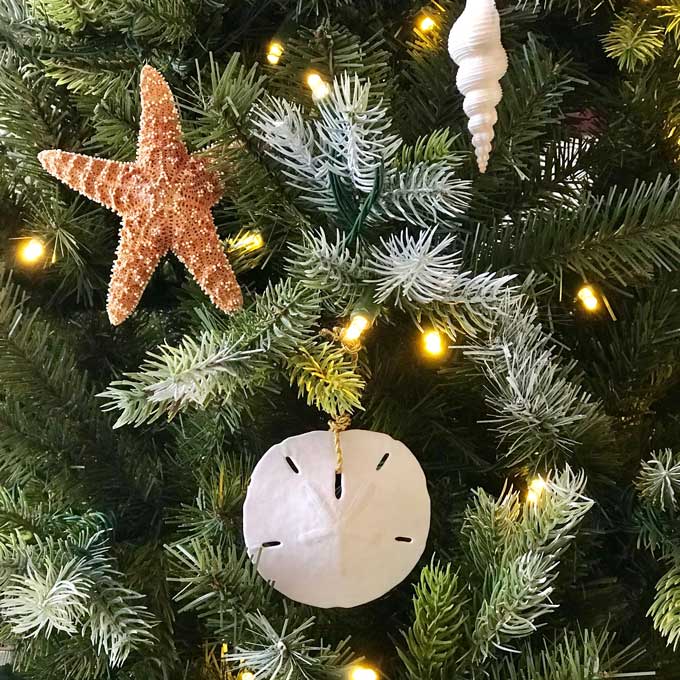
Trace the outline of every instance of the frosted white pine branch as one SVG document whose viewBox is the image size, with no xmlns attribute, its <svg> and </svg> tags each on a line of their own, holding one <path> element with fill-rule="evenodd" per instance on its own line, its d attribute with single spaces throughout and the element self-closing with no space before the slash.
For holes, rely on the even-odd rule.
<svg viewBox="0 0 680 680">
<path fill-rule="evenodd" d="M 369 101 L 370 81 L 362 83 L 357 76 L 344 75 L 335 80 L 330 95 L 320 103 L 321 118 L 316 125 L 320 146 L 324 153 L 329 169 L 341 177 L 347 178 L 357 190 L 367 194 L 374 188 L 376 177 L 382 166 L 390 164 L 403 140 L 389 132 L 391 121 L 385 108 L 380 104 L 371 106 Z"/>
<path fill-rule="evenodd" d="M 369 221 L 396 220 L 414 225 L 427 226 L 445 218 L 455 218 L 467 210 L 471 197 L 471 181 L 457 178 L 455 171 L 457 163 L 453 157 L 431 161 L 413 161 L 398 163 L 397 154 L 403 140 L 391 131 L 392 123 L 387 110 L 381 102 L 373 104 L 370 95 L 371 83 L 346 74 L 335 80 L 328 96 L 319 102 L 320 118 L 309 122 L 300 106 L 280 98 L 271 98 L 254 108 L 251 118 L 255 137 L 263 141 L 266 152 L 280 165 L 287 183 L 296 189 L 307 204 L 327 213 L 338 213 L 339 209 L 332 185 L 332 175 L 342 181 L 343 185 L 363 194 L 369 194 L 377 187 L 379 177 L 383 181 L 379 199 L 372 206 L 368 217 Z"/>
<path fill-rule="evenodd" d="M 254 129 L 254 136 L 264 142 L 266 153 L 282 166 L 282 172 L 288 184 L 297 190 L 305 201 L 323 211 L 335 212 L 335 204 L 329 183 L 327 160 L 319 155 L 319 151 L 312 126 L 304 120 L 300 106 L 283 99 L 271 97 L 265 104 L 256 105 L 251 118 Z"/>
<path fill-rule="evenodd" d="M 489 422 L 508 445 L 507 458 L 514 465 L 528 462 L 550 461 L 572 452 L 590 430 L 597 427 L 605 431 L 608 426 L 608 421 L 599 403 L 576 381 L 575 362 L 563 362 L 549 335 L 543 331 L 537 319 L 537 309 L 518 296 L 508 296 L 486 338 L 480 339 L 476 346 L 466 348 L 466 354 L 481 365 L 490 386 L 486 399 L 494 414 Z"/>
<path fill-rule="evenodd" d="M 139 603 L 143 596 L 118 584 L 114 578 L 119 575 L 111 572 L 99 585 L 97 592 L 91 599 L 85 628 L 89 628 L 91 642 L 99 652 L 103 651 L 107 654 L 110 664 L 115 667 L 121 666 L 132 651 L 142 645 L 149 644 L 155 639 L 151 631 L 152 627 L 146 608 Z"/>
<path fill-rule="evenodd" d="M 244 371 L 253 371 L 252 357 L 262 350 L 239 350 L 240 338 L 232 344 L 226 344 L 220 336 L 213 332 L 201 335 L 198 342 L 188 336 L 179 347 L 163 346 L 155 356 L 158 372 L 156 381 L 149 381 L 146 390 L 150 402 L 173 402 L 181 408 L 188 402 L 202 407 L 212 395 L 224 392 L 222 377 L 227 376 L 236 380 L 243 378 Z M 150 371 L 146 373 L 150 378 L 154 371 Z"/>
<path fill-rule="evenodd" d="M 363 278 L 363 259 L 356 246 L 352 251 L 347 245 L 346 240 L 338 230 L 334 240 L 330 240 L 322 229 L 311 232 L 304 232 L 301 243 L 292 244 L 290 248 L 292 255 L 287 261 L 287 269 L 291 276 L 297 280 L 303 281 L 306 286 L 328 293 L 327 303 L 335 309 L 345 308 L 359 294 Z"/>
<path fill-rule="evenodd" d="M 493 588 L 488 598 L 484 600 L 475 621 L 473 639 L 483 659 L 490 655 L 492 646 L 503 651 L 516 651 L 505 641 L 528 636 L 535 631 L 540 624 L 539 619 L 553 610 L 558 606 L 551 602 L 550 597 L 554 589 L 552 585 L 558 563 L 547 555 L 531 552 L 527 552 L 503 564 L 493 574 Z"/>
<path fill-rule="evenodd" d="M 140 371 L 126 375 L 123 379 L 114 381 L 99 396 L 108 400 L 102 410 L 121 410 L 114 427 L 145 422 L 153 422 L 165 413 L 170 418 L 192 405 L 205 406 L 211 398 L 229 398 L 239 392 L 248 394 L 248 385 L 253 377 L 264 365 L 259 355 L 264 351 L 259 348 L 249 350 L 241 348 L 243 338 L 232 339 L 213 331 L 203 332 L 197 340 L 186 336 L 178 346 L 163 345 L 155 352 L 149 353 Z"/>
<path fill-rule="evenodd" d="M 99 652 L 105 652 L 111 666 L 120 666 L 134 650 L 155 640 L 152 633 L 153 619 L 141 602 L 143 596 L 123 586 L 120 582 L 121 574 L 115 570 L 105 537 L 106 531 L 97 531 L 91 535 L 84 529 L 74 540 L 48 538 L 44 540 L 37 538 L 35 543 L 27 544 L 20 540 L 14 542 L 10 554 L 16 564 L 15 573 L 10 575 L 0 596 L 0 614 L 15 635 L 30 637 L 42 636 L 49 638 L 55 631 L 72 635 L 89 633 L 92 643 Z"/>
<path fill-rule="evenodd" d="M 636 480 L 636 486 L 642 498 L 652 504 L 659 506 L 662 511 L 677 509 L 678 501 L 680 494 L 680 456 L 675 455 L 671 449 L 666 449 L 658 452 L 653 452 L 650 459 L 642 462 L 640 471 Z"/>
<path fill-rule="evenodd" d="M 574 472 L 568 464 L 561 472 L 548 475 L 545 480 L 545 488 L 536 503 L 529 503 L 524 506 L 523 528 L 521 535 L 528 549 L 549 555 L 556 559 L 563 553 L 574 537 L 573 533 L 593 506 L 595 502 L 585 495 L 587 480 L 583 471 Z"/>
<path fill-rule="evenodd" d="M 438 161 L 432 163 L 420 162 L 401 170 L 396 171 L 388 177 L 383 188 L 378 206 L 375 210 L 388 218 L 425 227 L 436 222 L 443 217 L 455 218 L 466 211 L 471 199 L 471 181 L 457 178 L 452 163 L 445 161 Z"/>
<path fill-rule="evenodd" d="M 476 567 L 482 572 L 496 559 L 503 555 L 517 557 L 527 552 L 546 554 L 557 560 L 573 537 L 574 532 L 594 503 L 585 493 L 586 479 L 582 472 L 574 473 L 567 464 L 561 472 L 548 475 L 545 479 L 545 487 L 537 503 L 522 503 L 519 493 L 510 489 L 496 499 L 481 490 L 477 491 L 473 506 L 466 511 L 463 533 L 467 538 L 470 554 Z"/>
<path fill-rule="evenodd" d="M 514 276 L 497 276 L 489 272 L 477 275 L 462 270 L 462 257 L 454 249 L 454 238 L 448 234 L 438 241 L 436 228 L 430 228 L 413 237 L 407 229 L 382 241 L 379 246 L 372 248 L 366 263 L 368 279 L 376 288 L 375 299 L 378 303 L 392 301 L 398 306 L 420 313 L 422 307 L 434 304 L 433 313 L 441 317 L 451 317 L 467 332 L 474 334 L 481 329 L 487 329 L 496 318 L 505 303 L 505 298 L 514 290 L 508 285 Z"/>
<path fill-rule="evenodd" d="M 614 635 L 605 630 L 597 633 L 585 629 L 577 632 L 567 631 L 555 636 L 550 635 L 545 637 L 542 645 L 535 647 L 529 644 L 522 647 L 520 654 L 510 656 L 506 655 L 489 666 L 489 680 L 570 680 L 580 680 L 596 678 L 641 678 L 655 675 L 655 672 L 621 672 L 630 664 L 639 658 L 641 651 L 634 641 L 622 649 L 613 650 Z"/>
<path fill-rule="evenodd" d="M 348 671 L 348 665 L 353 656 L 347 645 L 347 641 L 343 641 L 333 648 L 309 637 L 309 630 L 316 621 L 312 618 L 295 627 L 290 626 L 287 619 L 279 633 L 260 611 L 245 615 L 249 636 L 255 641 L 251 646 L 239 645 L 233 654 L 227 656 L 228 660 L 241 668 L 248 669 L 255 673 L 256 677 L 271 680 L 288 680 L 292 678 L 310 679 L 320 677 L 345 677 Z"/>
<path fill-rule="evenodd" d="M 479 489 L 473 505 L 467 509 L 462 533 L 467 540 L 467 549 L 474 565 L 483 581 L 483 589 L 486 594 L 477 614 L 473 636 L 479 655 L 484 658 L 492 654 L 492 647 L 515 652 L 506 642 L 530 635 L 540 624 L 540 619 L 557 606 L 550 600 L 560 556 L 572 541 L 575 532 L 594 502 L 584 494 L 586 479 L 583 473 L 574 473 L 568 465 L 560 472 L 547 475 L 542 493 L 534 502 L 522 502 L 519 493 L 510 489 L 495 499 Z"/>
<path fill-rule="evenodd" d="M 456 277 L 461 263 L 459 254 L 451 251 L 454 241 L 449 234 L 435 243 L 436 229 L 422 230 L 416 238 L 406 230 L 382 240 L 379 246 L 372 248 L 366 264 L 371 281 L 376 287 L 375 299 L 379 304 L 391 299 L 402 308 L 406 302 L 423 305 L 436 301 L 447 301 L 449 291 L 454 287 Z"/>
<path fill-rule="evenodd" d="M 60 567 L 53 564 L 36 565 L 29 559 L 26 568 L 25 574 L 11 576 L 10 583 L 0 595 L 0 614 L 9 624 L 14 634 L 30 637 L 35 637 L 42 633 L 48 638 L 55 630 L 73 635 L 78 632 L 80 620 L 87 614 L 87 603 L 92 582 L 89 576 L 85 559 L 73 560 Z"/>
</svg>

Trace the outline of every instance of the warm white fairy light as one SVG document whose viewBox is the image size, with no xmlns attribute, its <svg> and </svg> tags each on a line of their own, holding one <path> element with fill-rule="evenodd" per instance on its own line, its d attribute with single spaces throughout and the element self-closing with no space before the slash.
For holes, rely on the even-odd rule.
<svg viewBox="0 0 680 680">
<path fill-rule="evenodd" d="M 600 302 L 596 293 L 592 286 L 588 285 L 585 285 L 578 291 L 577 296 L 586 310 L 591 312 L 596 310 L 600 307 Z"/>
<path fill-rule="evenodd" d="M 283 44 L 275 40 L 269 43 L 267 55 L 267 60 L 270 64 L 274 65 L 278 64 L 282 55 L 284 51 Z"/>
<path fill-rule="evenodd" d="M 356 665 L 351 668 L 349 676 L 350 680 L 378 680 L 378 673 L 373 669 L 369 667 L 360 665 Z"/>
<path fill-rule="evenodd" d="M 18 258 L 25 264 L 34 264 L 43 258 L 45 251 L 45 246 L 41 241 L 35 238 L 31 238 L 21 245 L 18 251 Z"/>
<path fill-rule="evenodd" d="M 440 357 L 446 352 L 446 344 L 442 335 L 438 330 L 431 330 L 424 333 L 422 337 L 423 349 L 426 354 L 431 357 Z"/>
<path fill-rule="evenodd" d="M 432 30 L 436 25 L 436 23 L 430 16 L 424 15 L 419 20 L 417 24 L 418 27 L 421 32 L 426 33 Z"/>
<path fill-rule="evenodd" d="M 536 504 L 546 489 L 547 485 L 544 479 L 539 476 L 531 481 L 528 487 L 527 497 L 527 501 L 532 504 Z"/>
<path fill-rule="evenodd" d="M 342 340 L 349 344 L 356 344 L 365 330 L 370 326 L 370 320 L 362 314 L 357 313 L 353 315 L 347 327 L 342 331 Z"/>
<path fill-rule="evenodd" d="M 330 90 L 329 86 L 323 79 L 319 73 L 315 71 L 310 71 L 306 76 L 305 80 L 312 93 L 313 100 L 319 100 L 324 98 L 329 94 Z"/>
<path fill-rule="evenodd" d="M 240 234 L 230 242 L 230 249 L 246 252 L 251 252 L 259 249 L 264 246 L 264 239 L 261 233 L 257 231 L 247 231 Z"/>
</svg>

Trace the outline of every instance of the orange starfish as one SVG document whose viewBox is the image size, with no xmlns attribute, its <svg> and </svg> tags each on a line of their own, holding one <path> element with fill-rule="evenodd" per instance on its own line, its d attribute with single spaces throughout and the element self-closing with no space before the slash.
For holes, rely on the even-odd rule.
<svg viewBox="0 0 680 680">
<path fill-rule="evenodd" d="M 208 168 L 205 160 L 195 155 L 190 156 L 183 142 L 179 114 L 168 85 L 160 73 L 149 66 L 143 66 L 140 83 L 142 108 L 137 157 L 135 163 L 124 163 L 55 150 L 42 151 L 38 158 L 45 169 L 73 189 L 113 210 L 123 218 L 120 240 L 109 286 L 107 308 L 111 324 L 120 324 L 134 311 L 147 284 L 161 257 L 171 249 L 185 265 L 216 306 L 226 312 L 233 312 L 242 306 L 242 294 L 218 236 L 210 209 L 219 199 L 221 194 L 218 176 Z"/>
</svg>

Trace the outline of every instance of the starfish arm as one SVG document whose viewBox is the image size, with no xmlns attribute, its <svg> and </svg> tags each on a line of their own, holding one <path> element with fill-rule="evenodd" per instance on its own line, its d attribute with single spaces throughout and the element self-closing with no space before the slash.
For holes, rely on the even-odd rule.
<svg viewBox="0 0 680 680">
<path fill-rule="evenodd" d="M 140 83 L 141 103 L 142 107 L 137 157 L 138 162 L 142 164 L 169 156 L 187 155 L 186 148 L 182 140 L 182 134 L 179 114 L 171 90 L 162 75 L 152 67 L 147 65 L 142 68 Z"/>
<path fill-rule="evenodd" d="M 200 216 L 190 225 L 184 225 L 176 229 L 171 249 L 185 265 L 204 291 L 216 306 L 225 312 L 231 313 L 241 308 L 243 301 L 241 290 L 217 234 L 212 217 L 209 212 Z"/>
<path fill-rule="evenodd" d="M 44 169 L 73 189 L 108 208 L 120 213 L 125 203 L 128 193 L 127 189 L 131 188 L 135 169 L 133 164 L 107 160 L 59 150 L 47 150 L 41 152 L 38 156 L 40 162 Z"/>
<path fill-rule="evenodd" d="M 118 325 L 127 319 L 135 309 L 149 280 L 160 260 L 168 251 L 168 244 L 164 237 L 163 224 L 152 230 L 139 219 L 125 218 L 120 234 L 120 239 L 110 281 L 107 302 L 107 312 L 112 325 Z"/>
</svg>

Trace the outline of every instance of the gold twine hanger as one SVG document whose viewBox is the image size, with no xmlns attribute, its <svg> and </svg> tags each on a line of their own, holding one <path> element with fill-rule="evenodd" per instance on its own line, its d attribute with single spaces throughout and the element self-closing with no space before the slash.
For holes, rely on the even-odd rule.
<svg viewBox="0 0 680 680">
<path fill-rule="evenodd" d="M 343 467 L 343 455 L 340 438 L 340 433 L 348 429 L 351 423 L 351 417 L 346 413 L 337 416 L 328 422 L 328 425 L 334 436 L 335 449 L 336 455 L 336 473 L 341 474 Z"/>
</svg>

